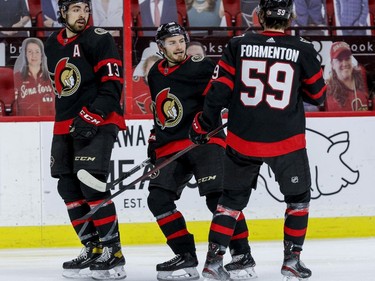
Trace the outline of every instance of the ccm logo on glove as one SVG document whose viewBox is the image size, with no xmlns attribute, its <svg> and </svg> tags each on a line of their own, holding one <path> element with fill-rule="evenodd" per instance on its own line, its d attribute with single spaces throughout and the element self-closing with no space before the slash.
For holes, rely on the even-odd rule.
<svg viewBox="0 0 375 281">
<path fill-rule="evenodd" d="M 80 112 L 80 117 L 87 122 L 92 124 L 99 125 L 103 120 L 104 119 L 100 116 L 96 114 L 94 114 L 88 111 L 86 107 L 83 107 Z"/>
<path fill-rule="evenodd" d="M 93 138 L 96 135 L 98 128 L 97 126 L 105 120 L 99 115 L 88 111 L 86 107 L 83 107 L 78 116 L 74 119 L 70 129 L 70 133 L 73 138 L 78 139 L 84 139 L 88 140 Z"/>
</svg>

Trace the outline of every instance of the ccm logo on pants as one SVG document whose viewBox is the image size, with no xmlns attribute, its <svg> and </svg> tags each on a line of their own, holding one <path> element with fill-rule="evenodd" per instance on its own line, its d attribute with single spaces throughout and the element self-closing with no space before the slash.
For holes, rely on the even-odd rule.
<svg viewBox="0 0 375 281">
<path fill-rule="evenodd" d="M 90 157 L 80 156 L 76 156 L 75 159 L 75 161 L 95 161 L 96 157 Z"/>
<path fill-rule="evenodd" d="M 209 176 L 201 178 L 197 180 L 197 183 L 201 183 L 213 180 L 215 180 L 217 176 L 215 175 L 211 176 Z"/>
</svg>

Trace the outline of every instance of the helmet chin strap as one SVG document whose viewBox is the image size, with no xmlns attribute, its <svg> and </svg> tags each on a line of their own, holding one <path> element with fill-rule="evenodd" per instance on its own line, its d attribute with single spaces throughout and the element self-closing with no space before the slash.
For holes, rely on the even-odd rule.
<svg viewBox="0 0 375 281">
<path fill-rule="evenodd" d="M 73 33 L 76 34 L 80 33 L 82 31 L 78 31 L 78 32 L 74 30 L 72 30 L 72 29 L 65 21 L 64 26 Z"/>
</svg>

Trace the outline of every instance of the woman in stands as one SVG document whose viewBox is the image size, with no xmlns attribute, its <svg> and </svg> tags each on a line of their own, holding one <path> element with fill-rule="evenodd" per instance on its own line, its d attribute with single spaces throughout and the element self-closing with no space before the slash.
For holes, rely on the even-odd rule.
<svg viewBox="0 0 375 281">
<path fill-rule="evenodd" d="M 331 60 L 331 71 L 330 76 L 327 81 L 327 97 L 325 103 L 325 111 L 362 111 L 369 110 L 369 95 L 367 86 L 365 69 L 361 65 L 354 66 L 352 60 L 352 55 L 350 47 L 347 43 L 340 41 L 332 44 L 330 52 Z"/>
<path fill-rule="evenodd" d="M 46 58 L 44 54 L 44 47 L 42 41 L 37 38 L 26 38 L 23 42 L 20 54 L 16 61 L 14 68 L 15 74 L 14 73 L 15 82 L 14 80 L 16 100 L 16 115 L 22 115 L 36 116 L 47 115 L 54 116 L 54 92 L 50 81 L 46 63 Z"/>
</svg>

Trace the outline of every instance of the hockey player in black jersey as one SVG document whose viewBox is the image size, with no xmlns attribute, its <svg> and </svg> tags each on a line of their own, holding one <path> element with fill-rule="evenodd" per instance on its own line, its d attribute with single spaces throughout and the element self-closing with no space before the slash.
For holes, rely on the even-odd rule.
<svg viewBox="0 0 375 281">
<path fill-rule="evenodd" d="M 303 101 L 319 106 L 325 99 L 326 86 L 323 79 L 321 66 L 313 45 L 302 38 L 284 34 L 293 17 L 293 0 L 261 0 L 258 9 L 259 20 L 264 30 L 261 34 L 248 33 L 231 39 L 217 65 L 206 95 L 203 112 L 197 113 L 190 131 L 190 139 L 196 143 L 207 143 L 207 131 L 213 129 L 223 107 L 228 107 L 228 126 L 223 193 L 212 221 L 209 236 L 209 248 L 203 272 L 203 276 L 216 280 L 229 280 L 229 275 L 222 266 L 222 259 L 231 238 L 230 230 L 235 228 L 238 216 L 248 203 L 252 189 L 256 188 L 260 168 L 263 162 L 268 164 L 275 174 L 276 179 L 284 196 L 286 204 L 284 227 L 284 259 L 281 272 L 285 279 L 295 278 L 306 279 L 311 276 L 311 271 L 300 260 L 300 254 L 304 243 L 308 222 L 311 180 L 305 140 L 305 119 Z"/>
<path fill-rule="evenodd" d="M 154 131 L 150 136 L 148 153 L 153 162 L 160 163 L 168 157 L 184 149 L 192 144 L 188 135 L 190 126 L 196 113 L 202 110 L 204 98 L 203 93 L 211 77 L 215 65 L 210 59 L 199 56 L 187 56 L 186 49 L 189 38 L 183 27 L 174 22 L 160 25 L 157 31 L 156 41 L 164 58 L 155 63 L 148 74 L 148 81 L 152 99 L 154 119 Z M 200 196 L 205 196 L 208 209 L 213 213 L 216 209 L 217 203 L 222 191 L 222 179 L 225 136 L 222 132 L 212 137 L 208 144 L 196 147 L 162 169 L 157 177 L 150 180 L 149 188 L 148 205 L 166 239 L 169 246 L 176 256 L 172 259 L 156 266 L 158 280 L 192 280 L 199 279 L 199 275 L 196 269 L 198 262 L 193 234 L 188 231 L 183 214 L 177 210 L 175 201 L 179 199 L 184 187 L 194 175 L 197 182 Z M 251 255 L 248 239 L 248 230 L 244 216 L 241 212 L 237 219 L 237 225 L 229 245 L 233 259 L 227 266 L 234 276 L 242 270 L 242 279 L 255 277 L 254 267 L 255 263 Z M 218 127 L 222 120 L 218 115 L 215 123 Z"/>
<path fill-rule="evenodd" d="M 66 205 L 72 225 L 84 247 L 80 255 L 76 259 L 63 263 L 63 276 L 70 278 L 82 277 L 82 269 L 89 268 L 88 273 L 95 279 L 122 279 L 126 277 L 124 269 L 125 260 L 122 254 L 117 216 L 114 204 L 111 200 L 97 211 L 89 220 L 87 227 L 82 228 L 86 221 L 78 220 L 95 206 L 110 195 L 110 191 L 102 193 L 93 190 L 79 181 L 76 174 L 79 169 L 85 169 L 93 174 L 99 179 L 105 181 L 108 175 L 112 148 L 118 132 L 126 128 L 120 103 L 123 82 L 122 63 L 112 36 L 106 31 L 100 28 L 90 27 L 88 23 L 91 11 L 91 0 L 59 0 L 59 21 L 66 27 L 61 30 L 53 33 L 46 42 L 45 51 L 48 58 L 48 67 L 56 95 L 55 104 L 56 112 L 51 153 L 51 175 L 58 179 L 58 191 Z"/>
</svg>

